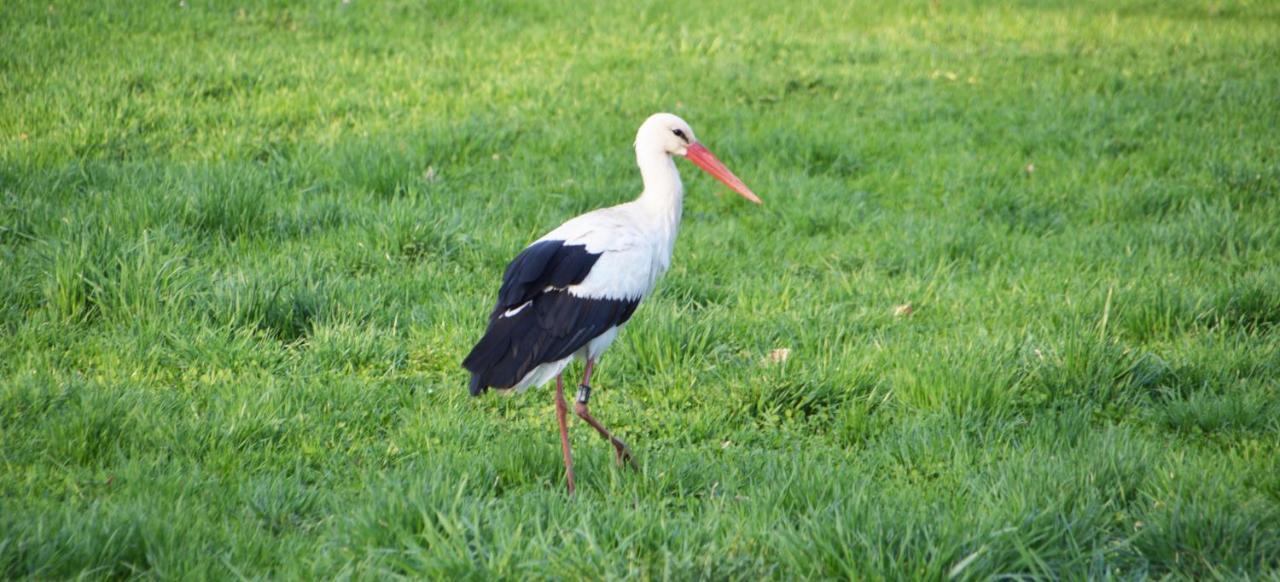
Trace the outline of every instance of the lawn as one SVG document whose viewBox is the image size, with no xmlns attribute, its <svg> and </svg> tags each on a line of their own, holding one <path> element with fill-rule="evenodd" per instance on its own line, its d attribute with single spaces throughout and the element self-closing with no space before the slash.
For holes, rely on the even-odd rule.
<svg viewBox="0 0 1280 582">
<path fill-rule="evenodd" d="M 0 578 L 638 578 L 1274 578 L 1280 576 L 1280 3 L 1262 0 L 973 2 L 455 2 L 174 2 L 7 2 L 0 11 Z M 639 471 L 615 468 L 610 447 L 582 422 L 572 425 L 579 495 L 566 497 L 551 390 L 469 398 L 460 361 L 481 334 L 505 264 L 527 243 L 579 212 L 632 199 L 641 187 L 631 146 L 637 126 L 653 111 L 674 111 L 766 201 L 757 208 L 681 160 L 688 195 L 672 269 L 599 365 L 592 411 L 636 450 Z"/>
</svg>

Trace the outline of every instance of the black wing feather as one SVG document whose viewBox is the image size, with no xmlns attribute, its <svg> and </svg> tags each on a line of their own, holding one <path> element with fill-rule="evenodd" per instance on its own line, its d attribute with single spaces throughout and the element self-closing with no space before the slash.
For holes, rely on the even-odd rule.
<svg viewBox="0 0 1280 582">
<path fill-rule="evenodd" d="M 584 245 L 565 245 L 563 241 L 540 241 L 526 248 L 507 267 L 494 311 L 495 316 L 501 312 L 519 306 L 539 294 L 548 287 L 562 288 L 582 282 L 602 254 L 587 252 Z"/>
<path fill-rule="evenodd" d="M 587 252 L 583 245 L 566 245 L 561 241 L 541 241 L 525 249 L 509 265 L 485 334 L 462 363 L 472 374 L 470 392 L 476 396 L 489 387 L 508 388 L 516 384 L 536 366 L 570 356 L 591 340 L 613 327 L 626 322 L 639 304 L 639 299 L 596 299 L 571 295 L 563 288 L 583 282 L 601 254 Z M 517 313 L 506 314 L 519 307 Z"/>
</svg>

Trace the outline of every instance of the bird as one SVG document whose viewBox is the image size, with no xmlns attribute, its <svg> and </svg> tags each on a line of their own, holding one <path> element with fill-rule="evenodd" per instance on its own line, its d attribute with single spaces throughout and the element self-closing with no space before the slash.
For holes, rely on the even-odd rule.
<svg viewBox="0 0 1280 582">
<path fill-rule="evenodd" d="M 689 124 L 672 113 L 657 113 L 647 118 L 637 131 L 634 144 L 636 160 L 643 182 L 642 194 L 630 202 L 585 213 L 571 219 L 528 245 L 507 265 L 485 333 L 462 362 L 470 376 L 470 395 L 479 396 L 490 388 L 507 393 L 518 392 L 555 380 L 555 403 L 569 496 L 575 491 L 572 455 L 569 442 L 563 375 L 567 366 L 576 358 L 585 362 L 582 379 L 575 396 L 574 412 L 614 447 L 616 463 L 637 468 L 631 448 L 593 417 L 588 407 L 592 374 L 600 358 L 670 266 L 682 214 L 684 189 L 674 158 L 682 156 L 748 200 L 759 205 L 763 201 L 698 140 Z"/>
</svg>

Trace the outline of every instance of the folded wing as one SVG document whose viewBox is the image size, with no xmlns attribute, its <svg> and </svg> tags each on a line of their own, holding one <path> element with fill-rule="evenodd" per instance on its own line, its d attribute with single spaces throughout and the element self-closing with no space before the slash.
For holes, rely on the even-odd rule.
<svg viewBox="0 0 1280 582">
<path fill-rule="evenodd" d="M 565 241 L 543 239 L 531 245 L 518 255 L 507 268 L 486 332 L 462 364 L 472 374 L 470 389 L 472 395 L 478 395 L 489 387 L 508 388 L 515 386 L 537 366 L 569 357 L 594 338 L 629 319 L 638 305 L 641 297 L 600 297 L 581 294 L 580 286 L 603 261 L 605 265 L 622 257 L 605 257 L 606 251 L 590 252 L 586 244 L 572 244 Z"/>
</svg>

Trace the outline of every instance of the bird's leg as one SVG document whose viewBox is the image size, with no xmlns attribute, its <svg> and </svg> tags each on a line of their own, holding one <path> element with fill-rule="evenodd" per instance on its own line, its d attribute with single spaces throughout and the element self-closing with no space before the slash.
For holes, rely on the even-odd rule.
<svg viewBox="0 0 1280 582">
<path fill-rule="evenodd" d="M 591 389 L 589 384 L 590 376 L 594 366 L 594 359 L 589 358 L 586 364 L 583 381 L 578 390 L 574 405 L 575 413 L 594 428 L 602 437 L 614 446 L 616 462 L 620 465 L 627 463 L 633 468 L 637 468 L 632 452 L 628 445 L 620 439 L 614 436 L 598 421 L 589 413 L 588 403 Z"/>
<path fill-rule="evenodd" d="M 573 467 L 567 424 L 567 404 L 564 395 L 562 375 L 557 375 L 555 396 L 556 408 L 556 413 L 561 439 L 563 456 L 566 474 L 568 494 L 573 495 L 575 490 Z"/>
</svg>

